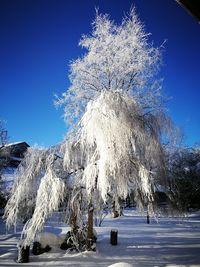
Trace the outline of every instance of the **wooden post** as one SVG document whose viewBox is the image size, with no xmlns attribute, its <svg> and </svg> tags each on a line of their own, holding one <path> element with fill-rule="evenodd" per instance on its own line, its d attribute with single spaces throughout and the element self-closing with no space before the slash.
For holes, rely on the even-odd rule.
<svg viewBox="0 0 200 267">
<path fill-rule="evenodd" d="M 148 210 L 148 207 L 147 210 L 147 224 L 151 223 L 150 222 L 150 218 Z"/>
<path fill-rule="evenodd" d="M 112 229 L 110 233 L 110 241 L 111 245 L 117 245 L 118 241 L 118 230 L 114 229 Z"/>
</svg>

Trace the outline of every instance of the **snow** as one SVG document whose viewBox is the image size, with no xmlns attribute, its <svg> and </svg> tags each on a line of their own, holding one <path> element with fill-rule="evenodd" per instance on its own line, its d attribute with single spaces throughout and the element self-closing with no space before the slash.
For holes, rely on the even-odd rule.
<svg viewBox="0 0 200 267">
<path fill-rule="evenodd" d="M 22 158 L 20 157 L 16 157 L 12 156 L 11 158 L 10 156 L 10 159 L 15 160 L 21 162 L 22 160 Z"/>
<path fill-rule="evenodd" d="M 16 168 L 12 167 L 7 167 L 3 169 L 2 170 L 2 177 L 3 185 L 5 189 L 6 190 L 10 190 L 10 189 L 12 186 L 15 178 L 15 174 Z"/>
<path fill-rule="evenodd" d="M 121 262 L 107 266 L 110 267 L 133 267 L 133 265 L 127 263 Z"/>
<path fill-rule="evenodd" d="M 6 147 L 17 145 L 23 143 L 27 143 L 23 141 L 17 141 L 19 142 L 15 142 L 3 145 Z"/>
<path fill-rule="evenodd" d="M 76 267 L 74 266 L 89 267 L 98 266 L 105 267 L 109 266 L 118 267 L 132 266 L 137 267 L 158 266 L 173 267 L 171 266 L 188 267 L 195 267 L 200 266 L 200 211 L 193 212 L 183 217 L 162 217 L 158 218 L 158 223 L 152 217 L 149 226 L 146 222 L 146 218 L 145 214 L 139 214 L 136 210 L 124 210 L 124 216 L 113 219 L 108 215 L 103 222 L 101 227 L 95 227 L 98 235 L 97 248 L 97 252 L 85 252 L 81 253 L 69 252 L 59 249 L 59 246 L 54 246 L 50 252 L 35 256 L 30 253 L 30 263 L 23 264 L 23 266 L 31 266 L 35 267 L 42 266 L 65 266 Z M 16 267 L 21 266 L 14 261 L 17 255 L 17 250 L 16 245 L 20 235 L 20 230 L 21 226 L 19 225 L 15 234 L 12 232 L 5 234 L 5 226 L 1 219 L 0 230 L 0 266 L 4 267 L 9 266 Z M 45 224 L 44 232 L 49 232 L 60 237 L 69 230 L 63 223 L 57 223 L 53 218 Z M 118 230 L 118 245 L 113 247 L 110 243 L 110 232 L 113 228 Z"/>
<path fill-rule="evenodd" d="M 64 241 L 65 239 L 65 235 L 59 235 L 59 236 L 53 233 L 49 232 L 43 232 L 45 233 L 41 233 L 36 236 L 35 241 L 39 241 L 37 242 L 41 243 L 42 247 L 46 247 L 47 245 L 57 247 L 61 245 Z"/>
</svg>

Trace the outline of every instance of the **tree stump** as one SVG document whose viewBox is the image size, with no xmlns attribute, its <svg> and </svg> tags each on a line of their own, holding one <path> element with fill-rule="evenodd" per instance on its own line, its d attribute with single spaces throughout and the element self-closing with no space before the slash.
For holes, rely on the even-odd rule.
<svg viewBox="0 0 200 267">
<path fill-rule="evenodd" d="M 18 263 L 28 263 L 29 261 L 29 251 L 30 247 L 29 246 L 25 246 L 24 248 L 24 246 L 19 244 L 18 247 L 18 257 L 16 261 Z"/>
<path fill-rule="evenodd" d="M 111 245 L 117 245 L 118 241 L 118 230 L 114 229 L 112 229 L 110 233 L 110 241 Z"/>
</svg>

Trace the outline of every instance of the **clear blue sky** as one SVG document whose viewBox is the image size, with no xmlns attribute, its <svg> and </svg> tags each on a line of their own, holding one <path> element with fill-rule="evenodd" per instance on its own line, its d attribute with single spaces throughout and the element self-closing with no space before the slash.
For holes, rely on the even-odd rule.
<svg viewBox="0 0 200 267">
<path fill-rule="evenodd" d="M 120 22 L 124 12 L 128 12 L 132 3 L 136 6 L 140 19 L 145 23 L 147 31 L 152 33 L 152 39 L 157 47 L 167 38 L 166 48 L 163 57 L 163 66 L 160 73 L 164 79 L 163 88 L 165 94 L 172 97 L 168 104 L 169 114 L 177 125 L 183 128 L 185 133 L 185 144 L 190 145 L 200 141 L 200 126 L 199 122 L 200 114 L 199 102 L 200 98 L 200 24 L 173 0 L 70 0 L 0 0 L 0 118 L 6 120 L 9 133 L 10 141 L 25 141 L 31 145 L 36 144 L 48 146 L 58 143 L 63 139 L 67 128 L 62 118 L 62 109 L 56 110 L 53 105 L 54 93 L 60 94 L 68 88 L 68 66 L 71 60 L 80 56 L 83 51 L 77 46 L 81 35 L 89 33 L 91 29 L 90 25 L 95 15 L 95 7 L 99 7 L 100 12 L 109 13 L 112 19 Z"/>
</svg>

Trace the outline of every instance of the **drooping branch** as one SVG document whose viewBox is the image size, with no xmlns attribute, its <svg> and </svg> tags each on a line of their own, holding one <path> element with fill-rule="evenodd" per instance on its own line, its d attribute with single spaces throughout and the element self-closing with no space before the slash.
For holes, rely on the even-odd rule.
<svg viewBox="0 0 200 267">
<path fill-rule="evenodd" d="M 34 212 L 32 217 L 26 226 L 24 233 L 25 237 L 24 241 L 24 246 L 30 244 L 34 238 L 37 232 L 41 230 L 46 220 L 53 212 L 58 210 L 63 201 L 66 190 L 66 186 L 62 178 L 58 177 L 56 173 L 53 169 L 53 165 L 55 160 L 55 156 L 50 154 L 47 160 L 48 164 L 46 172 L 44 176 L 41 180 L 38 190 L 36 200 Z"/>
<path fill-rule="evenodd" d="M 72 168 L 76 170 L 75 165 L 84 166 L 82 180 L 85 184 L 88 196 L 92 195 L 94 190 L 99 190 L 102 200 L 107 201 L 109 194 L 115 195 L 125 199 L 128 193 L 131 188 L 139 192 L 136 196 L 136 201 L 141 206 L 145 204 L 145 201 L 153 202 L 153 195 L 155 179 L 159 179 L 157 173 L 163 167 L 162 161 L 163 157 L 160 142 L 160 127 L 156 120 L 149 121 L 142 116 L 142 111 L 135 101 L 126 94 L 121 92 L 114 92 L 105 90 L 95 100 L 90 102 L 85 113 L 80 122 L 80 128 L 77 134 L 74 138 L 77 139 L 76 144 L 67 149 L 65 156 L 66 160 L 65 163 L 68 169 Z M 155 169 L 152 175 L 151 169 Z M 97 182 L 95 177 L 98 177 Z"/>
<path fill-rule="evenodd" d="M 4 216 L 6 219 L 6 223 L 9 228 L 11 225 L 15 225 L 19 221 L 23 221 L 29 219 L 32 215 L 35 205 L 35 201 L 42 174 L 45 169 L 45 164 L 46 150 L 35 148 L 28 148 L 28 149 L 23 160 L 19 166 L 16 175 L 15 181 L 12 189 L 10 198 L 7 203 L 5 210 Z"/>
</svg>

